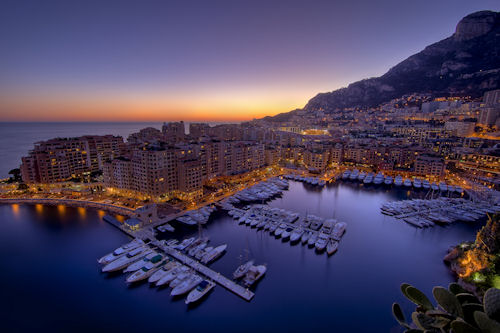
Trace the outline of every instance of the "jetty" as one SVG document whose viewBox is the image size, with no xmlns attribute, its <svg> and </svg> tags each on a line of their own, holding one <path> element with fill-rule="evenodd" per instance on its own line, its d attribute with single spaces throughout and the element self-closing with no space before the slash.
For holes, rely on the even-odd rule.
<svg viewBox="0 0 500 333">
<path fill-rule="evenodd" d="M 225 277 L 219 273 L 214 271 L 206 266 L 180 252 L 157 241 L 157 242 L 152 243 L 161 249 L 167 254 L 176 259 L 180 262 L 190 267 L 198 272 L 214 281 L 223 287 L 228 290 L 249 302 L 254 296 L 253 292 L 234 282 Z"/>
</svg>

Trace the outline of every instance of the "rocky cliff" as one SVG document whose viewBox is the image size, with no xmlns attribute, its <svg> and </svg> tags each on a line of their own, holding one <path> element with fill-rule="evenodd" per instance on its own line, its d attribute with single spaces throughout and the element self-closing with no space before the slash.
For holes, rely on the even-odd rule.
<svg viewBox="0 0 500 333">
<path fill-rule="evenodd" d="M 489 11 L 480 11 L 467 16 L 459 22 L 453 35 L 427 47 L 422 51 L 410 57 L 393 67 L 381 77 L 367 79 L 353 83 L 347 87 L 331 92 L 318 94 L 307 103 L 304 110 L 319 110 L 332 111 L 343 108 L 352 107 L 372 107 L 409 93 L 430 93 L 436 96 L 460 95 L 481 96 L 485 91 L 500 88 L 500 13 Z"/>
</svg>

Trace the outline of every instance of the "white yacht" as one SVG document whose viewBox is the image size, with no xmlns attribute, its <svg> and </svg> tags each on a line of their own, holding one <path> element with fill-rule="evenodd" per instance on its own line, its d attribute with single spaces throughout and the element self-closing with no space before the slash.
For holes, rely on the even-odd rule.
<svg viewBox="0 0 500 333">
<path fill-rule="evenodd" d="M 98 259 L 98 263 L 103 264 L 107 264 L 126 254 L 128 252 L 139 247 L 144 245 L 144 242 L 140 239 L 134 239 L 134 240 L 116 249 L 112 252 Z"/>
<path fill-rule="evenodd" d="M 186 298 L 185 303 L 186 304 L 193 303 L 204 297 L 211 290 L 215 287 L 215 283 L 211 281 L 205 280 L 204 280 L 198 284 L 198 286 L 192 290 L 191 291 Z"/>
<path fill-rule="evenodd" d="M 351 171 L 349 170 L 345 170 L 342 175 L 342 179 L 345 180 L 347 180 L 349 177 L 351 173 Z"/>
<path fill-rule="evenodd" d="M 183 272 L 176 276 L 176 278 L 170 282 L 169 286 L 172 288 L 174 288 L 181 284 L 184 281 L 190 278 L 192 274 L 190 271 L 186 271 L 188 272 Z"/>
<path fill-rule="evenodd" d="M 295 242 L 299 241 L 304 233 L 304 231 L 302 227 L 298 227 L 294 229 L 290 236 L 290 242 L 294 243 Z"/>
<path fill-rule="evenodd" d="M 148 282 L 151 283 L 155 283 L 165 276 L 173 269 L 180 266 L 180 263 L 177 262 L 173 260 L 170 260 L 169 262 L 160 269 L 159 269 L 149 277 Z"/>
<path fill-rule="evenodd" d="M 320 218 L 314 218 L 311 224 L 310 228 L 313 230 L 318 231 L 321 226 L 323 222 L 322 221 Z"/>
<path fill-rule="evenodd" d="M 403 184 L 404 184 L 405 187 L 411 187 L 412 185 L 412 183 L 410 179 L 405 179 Z"/>
<path fill-rule="evenodd" d="M 184 239 L 180 244 L 175 247 L 175 249 L 182 251 L 192 244 L 195 240 L 195 237 L 189 237 L 191 238 Z"/>
<path fill-rule="evenodd" d="M 338 247 L 338 242 L 331 239 L 328 242 L 326 249 L 328 255 L 332 255 L 333 254 L 337 251 Z"/>
<path fill-rule="evenodd" d="M 281 224 L 280 224 L 278 228 L 275 230 L 274 234 L 277 238 L 281 237 L 282 233 L 284 232 L 287 227 L 287 225 L 283 223 Z"/>
<path fill-rule="evenodd" d="M 365 178 L 367 174 L 365 173 L 367 172 L 361 171 L 363 172 L 359 173 L 358 178 L 359 181 L 363 181 Z"/>
<path fill-rule="evenodd" d="M 383 183 L 384 181 L 384 176 L 380 171 L 375 177 L 373 181 L 373 182 L 375 185 L 379 185 Z"/>
<path fill-rule="evenodd" d="M 430 186 L 433 191 L 437 191 L 439 190 L 439 186 L 435 183 L 433 181 Z"/>
<path fill-rule="evenodd" d="M 291 235 L 291 233 L 292 233 L 294 229 L 290 227 L 288 227 L 282 232 L 281 236 L 283 240 L 288 240 Z"/>
<path fill-rule="evenodd" d="M 200 261 L 205 264 L 209 263 L 215 260 L 222 255 L 225 251 L 227 247 L 227 244 L 223 244 L 215 248 L 204 256 L 202 258 Z"/>
<path fill-rule="evenodd" d="M 331 236 L 337 239 L 339 239 L 342 237 L 345 232 L 346 228 L 346 223 L 344 222 L 339 222 L 334 226 Z"/>
<path fill-rule="evenodd" d="M 251 267 L 253 266 L 254 262 L 252 259 L 244 264 L 240 265 L 235 271 L 233 274 L 233 278 L 236 279 L 242 278 L 248 271 L 250 268 Z"/>
<path fill-rule="evenodd" d="M 149 278 L 158 268 L 163 266 L 167 264 L 168 261 L 166 260 L 154 262 L 151 259 L 151 261 L 147 263 L 140 269 L 134 272 L 134 273 L 127 277 L 126 281 L 127 283 L 131 283 L 143 280 Z"/>
<path fill-rule="evenodd" d="M 189 255 L 192 256 L 196 256 L 197 253 L 201 251 L 207 247 L 209 240 L 208 242 L 208 239 L 203 241 L 199 244 L 190 248 L 188 252 Z"/>
<path fill-rule="evenodd" d="M 129 265 L 124 271 L 124 273 L 133 272 L 138 270 L 144 266 L 147 263 L 153 260 L 157 261 L 161 260 L 163 256 L 159 254 L 156 252 L 152 252 L 143 258 L 143 259 Z"/>
<path fill-rule="evenodd" d="M 393 183 L 393 178 L 390 176 L 386 176 L 384 180 L 384 184 L 387 185 L 392 185 Z"/>
<path fill-rule="evenodd" d="M 318 233 L 316 232 L 312 232 L 310 238 L 309 236 L 308 245 L 310 247 L 314 246 L 318 238 Z"/>
<path fill-rule="evenodd" d="M 102 272 L 111 272 L 123 269 L 134 262 L 140 260 L 145 256 L 152 252 L 152 251 L 149 247 L 145 248 L 146 247 L 140 247 L 129 252 L 124 256 L 121 257 L 114 261 L 113 261 L 102 268 Z"/>
<path fill-rule="evenodd" d="M 204 280 L 199 276 L 195 274 L 192 274 L 189 278 L 185 280 L 180 284 L 175 287 L 171 292 L 171 296 L 175 296 L 182 295 L 190 291 L 194 288 L 201 282 Z"/>
<path fill-rule="evenodd" d="M 369 184 L 373 182 L 374 177 L 373 172 L 372 174 L 371 172 L 367 174 L 363 181 L 364 184 Z"/>
<path fill-rule="evenodd" d="M 446 192 L 448 190 L 448 186 L 445 184 L 447 183 L 441 182 L 439 184 L 439 190 L 443 192 Z"/>
<path fill-rule="evenodd" d="M 416 189 L 420 189 L 422 187 L 422 183 L 420 179 L 419 178 L 415 178 L 413 184 L 413 185 Z"/>
<path fill-rule="evenodd" d="M 402 176 L 398 175 L 399 176 L 396 176 L 394 183 L 397 186 L 401 186 L 403 184 L 403 180 Z"/>
<path fill-rule="evenodd" d="M 261 278 L 266 273 L 267 269 L 268 268 L 264 265 L 260 265 L 256 266 L 252 266 L 248 271 L 243 281 L 246 286 L 250 286 L 252 285 Z"/>
<path fill-rule="evenodd" d="M 306 244 L 311 236 L 311 231 L 305 231 L 302 236 L 301 239 L 302 244 Z"/>
<path fill-rule="evenodd" d="M 357 180 L 359 175 L 359 170 L 355 169 L 354 171 L 350 173 L 349 179 L 352 180 Z"/>
<path fill-rule="evenodd" d="M 461 194 L 462 194 L 464 190 L 463 189 L 462 187 L 458 186 L 455 187 L 455 192 Z"/>
<path fill-rule="evenodd" d="M 212 251 L 214 247 L 209 246 L 205 248 L 196 254 L 195 257 L 198 261 L 199 260 L 208 253 Z"/>
<path fill-rule="evenodd" d="M 329 236 L 323 233 L 320 233 L 316 242 L 315 243 L 315 247 L 317 251 L 322 251 L 326 248 L 329 238 Z"/>
<path fill-rule="evenodd" d="M 430 185 L 429 181 L 425 179 L 422 183 L 422 187 L 425 189 L 430 189 Z"/>
<path fill-rule="evenodd" d="M 166 275 L 156 282 L 156 286 L 161 286 L 167 284 L 168 284 L 172 281 L 179 275 L 183 273 L 185 273 L 189 271 L 189 267 L 182 265 L 178 265 L 180 266 L 175 267 L 169 271 Z"/>
</svg>

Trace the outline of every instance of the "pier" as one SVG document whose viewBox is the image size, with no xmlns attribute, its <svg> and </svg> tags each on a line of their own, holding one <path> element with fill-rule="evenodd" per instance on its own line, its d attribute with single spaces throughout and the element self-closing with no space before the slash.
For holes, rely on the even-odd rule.
<svg viewBox="0 0 500 333">
<path fill-rule="evenodd" d="M 176 259 L 180 262 L 190 267 L 200 273 L 209 278 L 223 287 L 228 290 L 239 296 L 247 301 L 249 301 L 254 297 L 254 293 L 240 285 L 239 285 L 220 274 L 205 266 L 193 259 L 178 251 L 167 246 L 163 245 L 159 243 L 154 244 L 160 248 L 167 254 Z"/>
</svg>

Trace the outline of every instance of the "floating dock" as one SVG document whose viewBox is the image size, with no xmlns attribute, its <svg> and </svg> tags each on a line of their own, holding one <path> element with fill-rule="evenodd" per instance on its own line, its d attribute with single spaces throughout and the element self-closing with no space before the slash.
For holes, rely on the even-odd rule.
<svg viewBox="0 0 500 333">
<path fill-rule="evenodd" d="M 239 296 L 249 302 L 254 296 L 253 292 L 236 283 L 220 274 L 205 266 L 193 259 L 176 250 L 164 245 L 155 244 L 160 248 L 167 254 L 176 259 L 180 262 L 192 268 L 198 272 L 202 274 L 216 282 L 223 287 L 228 290 Z"/>
</svg>

